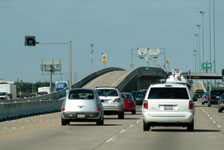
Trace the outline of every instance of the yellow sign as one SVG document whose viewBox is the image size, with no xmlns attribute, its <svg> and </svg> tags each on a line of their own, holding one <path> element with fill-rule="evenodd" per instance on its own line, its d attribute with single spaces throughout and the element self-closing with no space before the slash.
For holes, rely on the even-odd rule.
<svg viewBox="0 0 224 150">
<path fill-rule="evenodd" d="M 169 63 L 168 60 L 165 60 L 165 64 L 168 64 Z"/>
<path fill-rule="evenodd" d="M 107 61 L 107 54 L 102 54 L 102 62 L 105 64 Z"/>
</svg>

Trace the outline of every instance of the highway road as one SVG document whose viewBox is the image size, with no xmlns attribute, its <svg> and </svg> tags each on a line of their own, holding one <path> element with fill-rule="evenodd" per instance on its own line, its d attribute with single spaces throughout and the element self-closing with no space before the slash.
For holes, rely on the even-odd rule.
<svg viewBox="0 0 224 150">
<path fill-rule="evenodd" d="M 166 149 L 167 150 L 212 150 L 210 149 L 219 150 L 223 150 L 224 146 L 224 113 L 218 113 L 217 106 L 208 107 L 200 105 L 200 100 L 196 104 L 195 127 L 195 131 L 191 132 L 186 131 L 186 129 L 181 127 L 156 127 L 151 130 L 153 131 L 144 132 L 142 128 L 142 122 L 141 109 L 138 105 L 138 111 L 136 115 L 132 115 L 128 112 L 125 113 L 125 119 L 117 119 L 117 115 L 105 115 L 105 126 L 96 126 L 94 122 L 86 123 L 73 123 L 69 126 L 61 126 L 60 121 L 60 112 L 49 114 L 41 115 L 2 122 L 0 122 L 0 150 L 59 150 L 114 150 L 118 149 L 127 150 L 146 150 L 151 149 L 162 150 Z"/>
</svg>

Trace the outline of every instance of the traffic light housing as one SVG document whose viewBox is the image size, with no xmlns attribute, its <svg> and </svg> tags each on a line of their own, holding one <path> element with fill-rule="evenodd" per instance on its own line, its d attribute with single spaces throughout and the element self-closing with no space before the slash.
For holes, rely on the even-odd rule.
<svg viewBox="0 0 224 150">
<path fill-rule="evenodd" d="M 35 46 L 37 44 L 35 36 L 25 36 L 25 46 Z"/>
</svg>

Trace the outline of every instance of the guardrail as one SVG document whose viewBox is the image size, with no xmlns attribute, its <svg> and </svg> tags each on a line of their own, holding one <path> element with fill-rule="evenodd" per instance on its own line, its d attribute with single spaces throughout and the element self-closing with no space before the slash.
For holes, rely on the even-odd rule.
<svg viewBox="0 0 224 150">
<path fill-rule="evenodd" d="M 65 97 L 67 88 L 62 90 L 46 95 L 37 97 L 22 99 L 11 100 L 1 101 L 0 108 L 0 120 L 6 120 L 14 118 L 22 117 L 32 115 L 44 113 L 60 111 L 60 108 L 63 102 L 62 98 Z M 78 88 L 82 87 L 89 82 L 95 78 L 104 74 L 108 72 L 114 71 L 125 70 L 121 68 L 111 67 L 110 68 L 106 68 L 95 72 L 85 77 L 74 84 L 73 83 L 72 88 Z"/>
</svg>

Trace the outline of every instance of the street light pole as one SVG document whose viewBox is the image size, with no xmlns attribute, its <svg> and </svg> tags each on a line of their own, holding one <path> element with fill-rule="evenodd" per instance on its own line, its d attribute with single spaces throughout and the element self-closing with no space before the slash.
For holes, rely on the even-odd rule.
<svg viewBox="0 0 224 150">
<path fill-rule="evenodd" d="M 215 37 L 216 35 L 215 28 L 216 30 L 215 25 L 215 0 L 213 0 L 213 29 L 214 27 L 213 32 L 213 34 L 214 38 L 213 36 L 214 44 L 214 73 L 216 73 L 216 38 Z"/>
<path fill-rule="evenodd" d="M 194 53 L 193 54 L 195 57 L 195 74 L 197 71 L 197 50 L 193 50 Z"/>
<path fill-rule="evenodd" d="M 198 52 L 199 56 L 198 55 L 199 58 L 199 74 L 201 71 L 201 60 L 200 47 L 201 42 L 200 41 L 201 40 L 200 37 L 201 36 L 200 33 L 200 29 L 201 25 L 197 24 L 196 26 L 197 26 L 199 31 L 198 38 L 199 36 L 198 40 L 199 42 L 198 43 L 198 48 L 199 54 Z"/>
<path fill-rule="evenodd" d="M 199 56 L 198 52 L 199 54 L 199 45 L 198 47 L 199 43 L 198 45 L 199 41 L 198 43 L 199 39 L 198 41 L 199 34 L 194 34 L 194 35 L 196 38 L 196 50 L 198 55 L 196 56 L 199 57 L 198 54 Z M 198 62 L 199 66 L 200 68 L 200 62 Z M 196 68 L 196 70 L 197 70 L 197 69 Z"/>
<path fill-rule="evenodd" d="M 202 15 L 202 63 L 206 62 L 204 60 L 204 16 L 205 12 L 201 11 L 200 10 L 200 14 Z M 204 73 L 204 70 L 203 71 Z"/>
<path fill-rule="evenodd" d="M 91 44 L 91 52 L 90 50 L 91 56 L 91 63 L 93 66 L 93 57 L 94 49 L 93 48 L 94 44 Z"/>
</svg>

